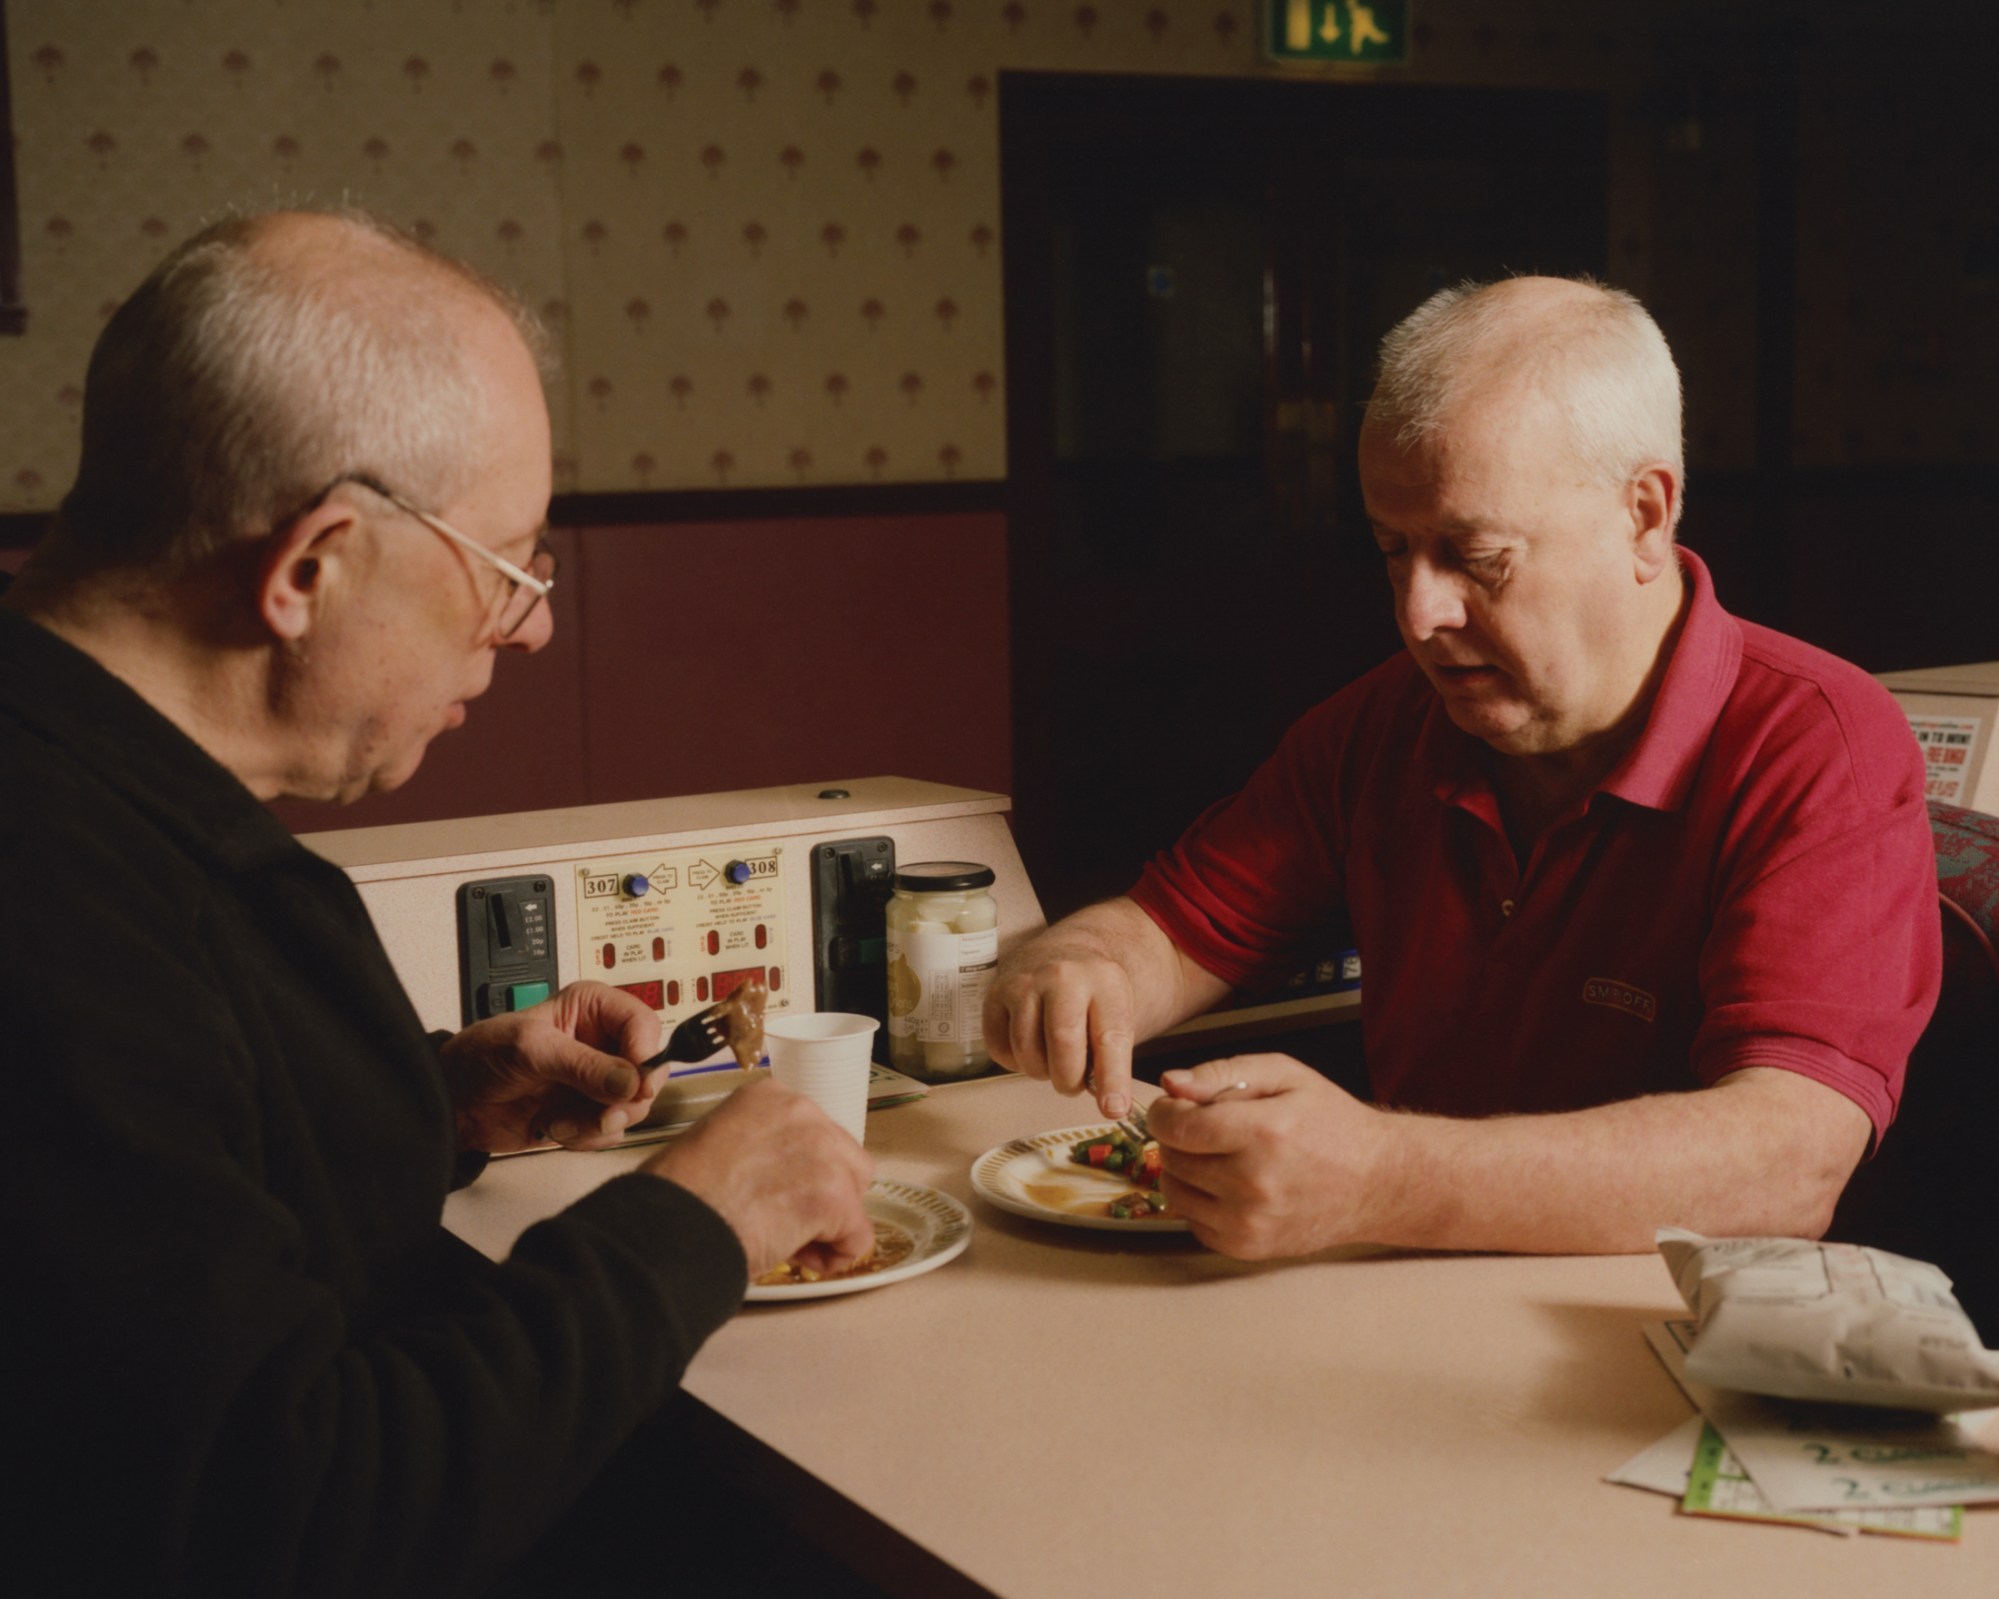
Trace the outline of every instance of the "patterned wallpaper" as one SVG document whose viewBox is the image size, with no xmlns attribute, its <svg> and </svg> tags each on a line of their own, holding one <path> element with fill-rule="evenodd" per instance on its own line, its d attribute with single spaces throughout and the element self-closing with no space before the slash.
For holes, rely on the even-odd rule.
<svg viewBox="0 0 1999 1599">
<path fill-rule="evenodd" d="M 1262 71 L 1251 0 L 369 0 L 8 0 L 30 335 L 0 344 L 0 385 L 10 420 L 0 441 L 0 510 L 48 508 L 72 475 L 80 377 L 100 320 L 164 248 L 228 205 L 347 199 L 370 207 L 503 279 L 549 318 L 566 356 L 555 405 L 560 486 L 587 490 L 991 479 L 1005 474 L 996 76 L 1002 68 L 1198 73 Z"/>
<path fill-rule="evenodd" d="M 6 0 L 30 334 L 0 341 L 0 512 L 50 508 L 73 473 L 82 369 L 101 320 L 167 246 L 228 206 L 348 200 L 378 211 L 502 279 L 547 316 L 565 357 L 555 404 L 559 488 L 587 491 L 997 479 L 1005 474 L 997 76 L 1004 69 L 1260 74 L 1257 0 Z M 1655 302 L 1707 407 L 1693 422 L 1696 461 L 1747 464 L 1755 195 L 1742 145 L 1753 106 L 1710 107 L 1704 152 L 1674 151 L 1674 115 L 1643 80 L 1652 42 L 1647 7 L 1580 0 L 1416 0 L 1414 80 L 1609 88 L 1613 96 L 1612 274 Z M 1810 343 L 1932 390 L 1943 385 L 1936 273 L 1907 272 L 1927 292 L 1870 348 L 1873 308 L 1843 295 L 1818 308 L 1835 323 Z M 1915 421 L 1881 430 L 1814 413 L 1800 419 L 1801 446 L 1833 459 L 1905 457 L 1938 447 L 1917 395 Z M 1818 277 L 1847 280 L 1861 239 L 1830 210 L 1805 242 L 1829 253 Z M 1949 221 L 1914 242 L 1924 260 L 1961 245 Z M 1836 83 L 1808 107 L 1839 138 Z M 1933 169 L 1924 180 L 1946 206 L 1953 193 Z"/>
</svg>

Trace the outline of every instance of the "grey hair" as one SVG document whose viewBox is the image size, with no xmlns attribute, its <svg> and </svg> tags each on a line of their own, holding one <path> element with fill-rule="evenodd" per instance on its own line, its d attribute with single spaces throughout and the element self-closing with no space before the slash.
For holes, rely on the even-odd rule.
<svg viewBox="0 0 1999 1599">
<path fill-rule="evenodd" d="M 486 400 L 458 341 L 464 293 L 485 300 L 506 314 L 545 369 L 546 342 L 530 314 L 494 283 L 363 212 L 322 212 L 353 230 L 349 241 L 371 247 L 389 271 L 355 273 L 271 260 L 256 248 L 274 217 L 241 215 L 213 224 L 172 252 L 110 319 L 93 352 L 85 387 L 82 455 L 76 480 L 58 515 L 51 554 L 73 571 L 151 565 L 186 571 L 237 540 L 264 534 L 300 512 L 341 473 L 367 472 L 424 504 L 449 503 L 470 470 L 465 444 L 484 420 Z"/>
<path fill-rule="evenodd" d="M 1513 279 L 1494 284 L 1466 283 L 1437 292 L 1389 332 L 1381 344 L 1376 387 L 1366 412 L 1366 425 L 1391 428 L 1397 448 L 1410 449 L 1442 430 L 1453 404 L 1498 370 L 1526 376 L 1563 411 L 1575 457 L 1594 481 L 1620 487 L 1648 462 L 1667 460 L 1684 480 L 1681 378 L 1665 338 L 1641 303 L 1627 292 L 1584 277 L 1565 281 L 1585 292 L 1524 313 L 1506 291 Z"/>
</svg>

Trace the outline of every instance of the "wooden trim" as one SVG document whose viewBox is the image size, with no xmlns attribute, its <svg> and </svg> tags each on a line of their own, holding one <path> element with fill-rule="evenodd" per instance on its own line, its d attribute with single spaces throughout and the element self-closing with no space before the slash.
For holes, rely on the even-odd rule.
<svg viewBox="0 0 1999 1599">
<path fill-rule="evenodd" d="M 703 490 L 572 493 L 555 495 L 550 508 L 550 524 L 564 528 L 661 523 L 668 524 L 929 516 L 1003 512 L 1007 507 L 1007 485 L 1001 479 L 966 482 Z M 53 513 L 0 513 L 0 549 L 23 549 L 35 544 Z"/>
<path fill-rule="evenodd" d="M 672 490 L 568 493 L 555 495 L 550 508 L 550 523 L 563 527 L 643 524 L 827 519 L 845 517 L 920 516 L 1002 511 L 1007 505 L 1007 485 L 1000 479 L 967 482 L 846 485 L 725 490 Z"/>
<path fill-rule="evenodd" d="M 20 224 L 12 129 L 5 1 L 0 0 L 0 335 L 20 335 L 26 333 L 27 319 L 20 276 Z"/>
<path fill-rule="evenodd" d="M 551 506 L 550 523 L 562 527 L 940 515 L 1008 511 L 1010 487 L 1001 480 L 964 483 L 770 489 L 575 493 L 556 496 Z M 1776 476 L 1775 491 L 1785 497 L 1895 498 L 1972 497 L 1999 500 L 1999 465 L 1981 463 L 1927 466 L 1868 466 L 1800 469 Z M 1763 492 L 1753 471 L 1700 471 L 1696 467 L 1689 484 L 1693 499 L 1726 501 Z M 49 522 L 51 512 L 0 513 L 0 549 L 30 548 Z"/>
<path fill-rule="evenodd" d="M 1688 470 L 1689 526 L 1702 500 L 1722 501 L 1767 495 L 1780 500 L 1891 497 L 1909 499 L 1972 497 L 1991 499 L 1999 496 L 1999 462 L 1963 462 L 1934 464 L 1865 464 L 1846 467 L 1798 467 L 1761 473 L 1752 470 L 1702 471 L 1697 464 Z"/>
<path fill-rule="evenodd" d="M 1791 468 L 1795 401 L 1798 193 L 1800 180 L 1798 140 L 1800 39 L 1797 30 L 1779 27 L 1762 34 L 1757 42 L 1755 323 L 1755 461 L 1768 483 Z"/>
</svg>

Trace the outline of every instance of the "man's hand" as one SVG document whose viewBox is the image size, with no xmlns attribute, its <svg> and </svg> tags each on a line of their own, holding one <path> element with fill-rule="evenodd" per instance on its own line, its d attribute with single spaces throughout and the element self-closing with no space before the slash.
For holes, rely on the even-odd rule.
<svg viewBox="0 0 1999 1599">
<path fill-rule="evenodd" d="M 1122 897 L 1084 908 L 1004 958 L 984 1003 L 983 1024 L 988 1053 L 1001 1065 L 1052 1084 L 1065 1095 L 1091 1090 L 1103 1115 L 1119 1118 L 1129 1111 L 1133 1044 L 1219 1002 L 1228 986 L 1187 959 L 1136 902 Z"/>
<path fill-rule="evenodd" d="M 571 1148 L 588 1149 L 609 1146 L 649 1113 L 665 1065 L 643 1074 L 636 1067 L 659 1047 L 658 1015 L 634 996 L 598 982 L 579 982 L 531 1009 L 475 1022 L 442 1046 L 441 1061 L 456 1115 L 460 1149 L 504 1153 L 550 1139 Z"/>
<path fill-rule="evenodd" d="M 1068 1096 L 1092 1089 L 1103 1114 L 1114 1119 L 1129 1111 L 1133 1029 L 1134 995 L 1130 977 L 1119 962 L 1084 948 L 1047 947 L 1034 962 L 1003 968 L 986 995 L 983 1018 L 988 1053 L 1001 1065 L 1050 1084 Z"/>
<path fill-rule="evenodd" d="M 1162 1147 L 1164 1190 L 1172 1213 L 1186 1219 L 1197 1238 L 1217 1251 L 1246 1260 L 1301 1255 L 1330 1246 L 1380 1236 L 1392 1198 L 1381 1178 L 1393 1154 L 1393 1116 L 1361 1102 L 1289 1056 L 1257 1055 L 1214 1061 L 1164 1074 L 1164 1094 L 1147 1109 L 1149 1128 Z"/>
<path fill-rule="evenodd" d="M 1822 1232 L 1872 1130 L 1864 1110 L 1836 1090 L 1784 1068 L 1746 1066 L 1709 1086 L 1565 1112 L 1463 1119 L 1369 1107 L 1287 1056 L 1244 1056 L 1164 1074 L 1164 1095 L 1147 1108 L 1150 1128 L 1160 1141 L 1168 1203 L 1211 1248 L 1247 1259 L 1302 1254 L 1350 1241 L 1433 1249 L 1563 1253 L 1649 1253 L 1658 1225 L 1679 1225 L 1713 1236 L 1763 1234 L 1814 1237 Z"/>
<path fill-rule="evenodd" d="M 812 1102 L 766 1079 L 747 1084 L 640 1168 L 686 1187 L 724 1217 L 742 1242 L 752 1279 L 790 1260 L 825 1274 L 838 1271 L 864 1257 L 874 1244 L 874 1228 L 861 1200 L 873 1177 L 873 1162 L 860 1145 Z"/>
</svg>

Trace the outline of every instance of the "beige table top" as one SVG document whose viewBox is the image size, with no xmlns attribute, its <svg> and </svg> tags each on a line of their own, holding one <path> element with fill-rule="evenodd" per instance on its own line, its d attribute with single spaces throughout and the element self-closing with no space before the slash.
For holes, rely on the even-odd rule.
<svg viewBox="0 0 1999 1599">
<path fill-rule="evenodd" d="M 1131 1237 L 1052 1226 L 1003 1213 L 972 1196 L 969 1166 L 996 1143 L 1089 1119 L 1089 1107 L 1022 1080 L 996 1079 L 935 1090 L 925 1101 L 871 1113 L 867 1138 L 883 1175 L 937 1188 L 971 1204 L 978 1228 L 965 1255 L 929 1274 L 876 1291 L 791 1305 L 748 1307 L 698 1355 L 685 1384 L 700 1401 L 873 1517 L 1004 1599 L 1102 1599 L 1106 1593 L 1199 1596 L 1661 1596 L 1975 1596 L 1999 1594 L 1999 1507 L 1973 1512 L 1958 1546 L 1683 1517 L 1666 1497 L 1602 1482 L 1603 1475 L 1689 1416 L 1689 1408 L 1645 1344 L 1640 1324 L 1682 1312 L 1658 1258 L 1409 1257 L 1354 1250 L 1265 1266 L 1227 1261 L 1181 1236 Z M 446 1213 L 455 1231 L 495 1255 L 528 1223 L 642 1156 L 623 1152 L 537 1155 L 498 1163 Z"/>
</svg>

